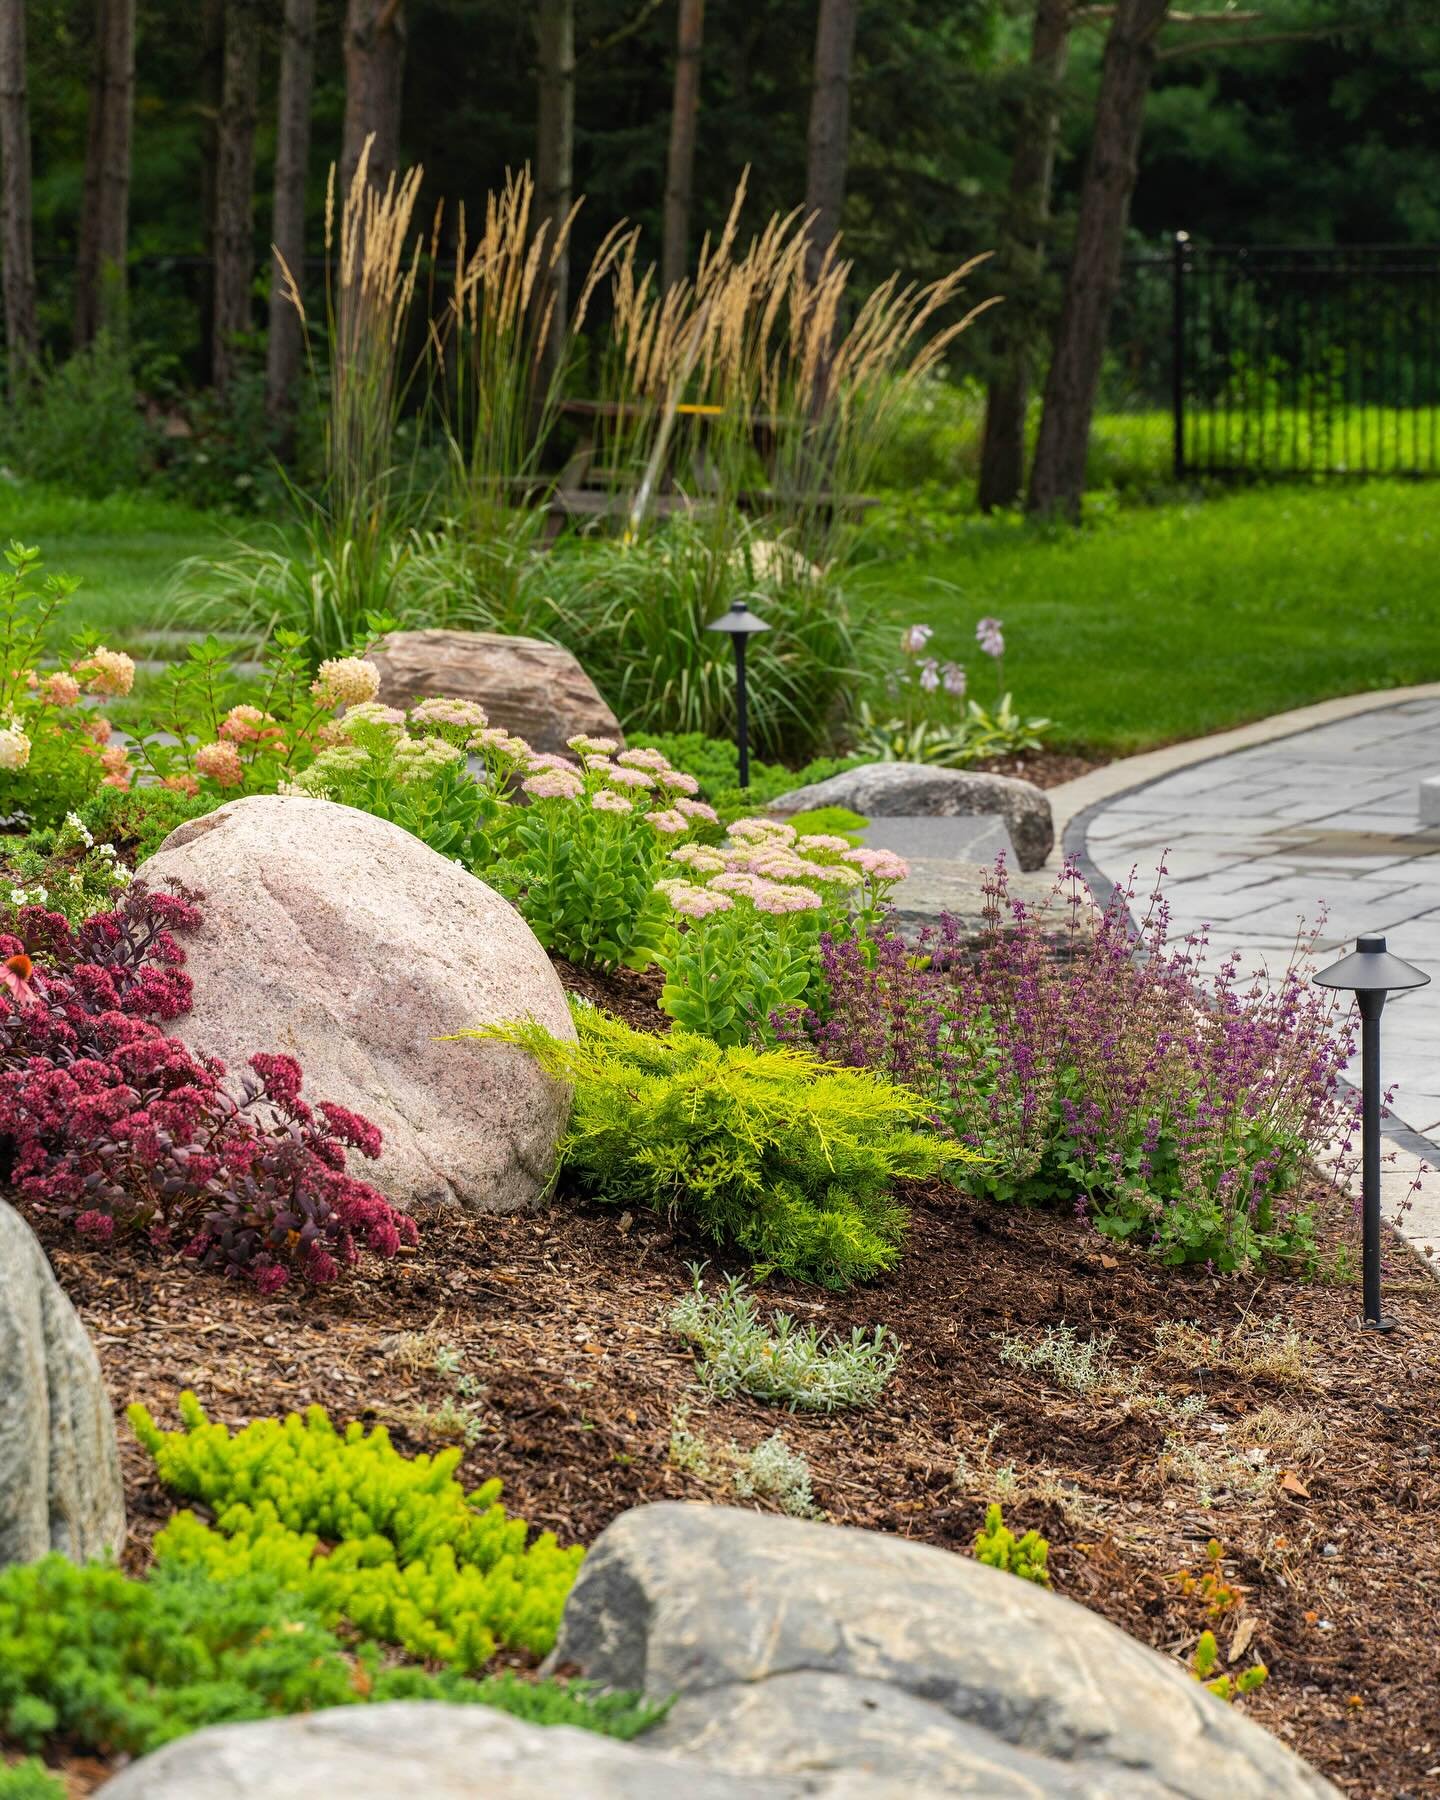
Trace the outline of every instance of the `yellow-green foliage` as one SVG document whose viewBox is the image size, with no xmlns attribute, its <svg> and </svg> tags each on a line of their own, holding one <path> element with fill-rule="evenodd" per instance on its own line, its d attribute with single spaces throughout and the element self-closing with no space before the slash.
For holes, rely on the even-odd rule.
<svg viewBox="0 0 1440 1800">
<path fill-rule="evenodd" d="M 930 1129 L 926 1102 L 870 1072 L 827 1065 L 797 1048 L 720 1047 L 702 1034 L 677 1028 L 664 1036 L 639 1032 L 591 1007 L 574 1008 L 579 1042 L 564 1044 L 531 1022 L 464 1034 L 519 1043 L 574 1090 L 570 1124 L 560 1152 L 563 1171 L 602 1200 L 676 1214 L 717 1242 L 738 1246 L 759 1267 L 839 1287 L 889 1269 L 896 1261 L 908 1216 L 891 1195 L 894 1180 L 938 1175 L 975 1154 Z"/>
<path fill-rule="evenodd" d="M 1032 1528 L 1019 1540 L 1004 1523 L 1001 1505 L 992 1502 L 987 1510 L 984 1527 L 977 1532 L 974 1542 L 975 1555 L 978 1561 L 1040 1585 L 1051 1586 L 1051 1579 L 1047 1569 L 1049 1542 Z"/>
<path fill-rule="evenodd" d="M 1192 1674 L 1211 1693 L 1228 1704 L 1258 1688 L 1268 1679 L 1268 1670 L 1263 1663 L 1257 1663 L 1245 1669 L 1237 1677 L 1225 1672 L 1213 1675 L 1220 1659 L 1218 1644 L 1213 1633 L 1207 1629 L 1201 1633 L 1192 1656 L 1190 1667 Z"/>
<path fill-rule="evenodd" d="M 487 1663 L 498 1645 L 542 1655 L 552 1647 L 562 1608 L 584 1552 L 560 1547 L 548 1531 L 527 1547 L 528 1525 L 500 1506 L 498 1479 L 467 1494 L 453 1476 L 463 1454 L 459 1448 L 408 1458 L 395 1451 L 383 1426 L 366 1435 L 357 1423 L 338 1434 L 321 1407 L 281 1420 L 260 1419 L 236 1433 L 209 1421 L 192 1393 L 181 1395 L 182 1431 L 163 1433 L 143 1405 L 129 1408 L 130 1423 L 168 1486 L 207 1505 L 216 1518 L 213 1529 L 184 1510 L 156 1537 L 155 1554 L 161 1567 L 202 1569 L 214 1581 L 234 1581 L 252 1573 L 270 1575 L 311 1604 L 328 1625 L 345 1619 L 367 1637 L 398 1644 L 414 1656 L 471 1672 Z"/>
</svg>

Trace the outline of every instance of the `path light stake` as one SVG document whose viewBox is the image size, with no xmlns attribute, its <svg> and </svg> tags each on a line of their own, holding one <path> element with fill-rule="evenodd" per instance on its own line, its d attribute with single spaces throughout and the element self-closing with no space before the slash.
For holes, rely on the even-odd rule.
<svg viewBox="0 0 1440 1800">
<path fill-rule="evenodd" d="M 737 685 L 736 712 L 736 729 L 739 766 L 739 786 L 747 790 L 749 783 L 748 720 L 746 674 L 746 648 L 749 635 L 770 629 L 767 623 L 751 612 L 745 600 L 735 599 L 729 610 L 719 619 L 707 626 L 708 630 L 731 635 L 735 658 Z"/>
<path fill-rule="evenodd" d="M 1354 992 L 1362 1020 L 1363 1328 L 1383 1332 L 1393 1330 L 1395 1321 L 1382 1316 L 1380 1254 L 1380 1018 L 1388 993 L 1428 985 L 1430 976 L 1387 951 L 1385 936 L 1359 936 L 1354 952 L 1315 975 L 1315 985 Z"/>
</svg>

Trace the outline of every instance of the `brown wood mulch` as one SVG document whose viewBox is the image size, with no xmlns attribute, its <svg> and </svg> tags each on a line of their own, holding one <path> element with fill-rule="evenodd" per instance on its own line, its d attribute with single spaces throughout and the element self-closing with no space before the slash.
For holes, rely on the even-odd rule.
<svg viewBox="0 0 1440 1800">
<path fill-rule="evenodd" d="M 1026 780 L 1044 789 L 1052 788 L 1089 773 L 1112 760 L 1107 756 L 1088 755 L 1048 748 L 1034 751 L 1018 752 L 983 760 L 967 767 L 975 771 L 999 774 Z"/>
<path fill-rule="evenodd" d="M 1355 1797 L 1440 1796 L 1440 1511 L 1440 1290 L 1404 1263 L 1393 1271 L 1387 1299 L 1403 1328 L 1386 1339 L 1356 1330 L 1354 1288 L 1278 1274 L 1225 1278 L 1163 1268 L 1142 1253 L 1109 1244 L 1073 1219 L 996 1208 L 940 1187 L 912 1191 L 913 1229 L 901 1269 L 845 1296 L 773 1281 L 763 1295 L 838 1331 L 885 1322 L 905 1343 L 904 1361 L 878 1407 L 826 1417 L 792 1413 L 748 1399 L 708 1401 L 664 1319 L 694 1260 L 724 1261 L 654 1218 L 562 1201 L 536 1216 L 426 1218 L 419 1250 L 312 1298 L 286 1292 L 270 1300 L 132 1247 L 104 1255 L 47 1231 L 54 1267 L 93 1336 L 117 1410 L 136 1398 L 173 1424 L 178 1390 L 193 1387 L 212 1416 L 233 1424 L 319 1402 L 337 1418 L 384 1422 L 407 1452 L 455 1438 L 456 1378 L 435 1372 L 435 1350 L 448 1346 L 480 1388 L 464 1479 L 503 1477 L 509 1506 L 566 1541 L 590 1542 L 621 1509 L 661 1497 L 726 1497 L 668 1462 L 675 1408 L 690 1403 L 690 1430 L 749 1449 L 776 1430 L 809 1460 L 816 1498 L 830 1519 L 966 1551 L 991 1495 L 1004 1496 L 1007 1522 L 1048 1535 L 1055 1587 L 1167 1654 L 1186 1657 L 1208 1618 L 1172 1577 L 1201 1569 L 1212 1536 L 1244 1597 L 1214 1628 L 1240 1668 L 1259 1655 L 1272 1676 L 1245 1708 Z M 1063 1325 L 1110 1342 L 1106 1379 L 1088 1394 L 1001 1360 L 1001 1342 Z M 175 1504 L 122 1426 L 133 1569 Z M 1169 1358 L 1157 1347 L 1157 1328 L 1180 1320 L 1203 1334 Z M 1290 1329 L 1292 1356 L 1265 1354 Z"/>
</svg>

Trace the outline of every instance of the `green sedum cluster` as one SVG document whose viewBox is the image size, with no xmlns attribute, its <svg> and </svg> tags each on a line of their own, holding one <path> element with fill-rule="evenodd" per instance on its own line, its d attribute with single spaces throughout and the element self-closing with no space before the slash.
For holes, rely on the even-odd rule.
<svg viewBox="0 0 1440 1800">
<path fill-rule="evenodd" d="M 578 1044 L 561 1043 L 532 1022 L 460 1034 L 520 1043 L 552 1075 L 573 1085 L 572 1115 L 561 1149 L 561 1172 L 604 1201 L 676 1215 L 716 1242 L 737 1247 L 758 1267 L 839 1288 L 894 1267 L 908 1218 L 891 1191 L 897 1179 L 927 1179 L 974 1157 L 972 1152 L 928 1129 L 929 1109 L 922 1099 L 866 1071 L 825 1065 L 801 1049 L 720 1046 L 699 1033 L 678 1028 L 665 1035 L 641 1033 L 583 1003 L 574 1007 Z"/>
<path fill-rule="evenodd" d="M 37 1758 L 27 1757 L 15 1763 L 0 1767 L 0 1800 L 67 1800 L 67 1790 L 60 1780 L 49 1772 Z"/>
<path fill-rule="evenodd" d="M 455 1672 L 385 1665 L 375 1645 L 346 1646 L 303 1598 L 270 1576 L 256 1573 L 219 1584 L 202 1571 L 162 1567 L 147 1580 L 135 1580 L 108 1563 L 76 1566 L 56 1553 L 34 1563 L 0 1570 L 0 1736 L 29 1751 L 54 1741 L 108 1755 L 141 1755 L 201 1727 L 365 1702 L 424 1699 L 493 1705 L 538 1723 L 570 1723 L 624 1737 L 634 1736 L 658 1715 L 626 1695 L 595 1696 L 582 1684 L 527 1682 L 511 1673 L 476 1681 Z M 4 1800 L 38 1800 L 52 1793 L 33 1764 L 29 1775 L 0 1786 Z"/>
<path fill-rule="evenodd" d="M 1001 1506 L 992 1502 L 987 1509 L 984 1527 L 977 1532 L 974 1542 L 975 1557 L 979 1562 L 1048 1588 L 1052 1580 L 1048 1570 L 1048 1541 L 1033 1528 L 1019 1538 L 1004 1524 Z"/>
<path fill-rule="evenodd" d="M 263 1576 L 300 1598 L 327 1627 L 344 1622 L 367 1638 L 400 1646 L 411 1655 L 467 1672 L 482 1668 L 500 1646 L 541 1656 L 553 1646 L 564 1602 L 584 1554 L 580 1547 L 562 1548 L 548 1531 L 527 1546 L 529 1527 L 500 1506 L 498 1479 L 467 1494 L 455 1478 L 461 1448 L 408 1458 L 395 1451 L 383 1426 L 366 1435 L 357 1423 L 338 1433 L 322 1409 L 254 1422 L 236 1433 L 209 1421 L 192 1393 L 181 1395 L 182 1431 L 164 1433 L 142 1404 L 129 1408 L 130 1422 L 169 1487 L 206 1505 L 216 1518 L 212 1528 L 185 1510 L 155 1540 L 156 1561 L 163 1569 L 196 1570 L 212 1581 L 232 1583 Z"/>
</svg>

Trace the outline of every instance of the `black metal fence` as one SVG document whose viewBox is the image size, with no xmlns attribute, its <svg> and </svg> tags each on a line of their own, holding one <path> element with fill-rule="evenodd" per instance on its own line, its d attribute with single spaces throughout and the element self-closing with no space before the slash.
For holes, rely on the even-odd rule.
<svg viewBox="0 0 1440 1800">
<path fill-rule="evenodd" d="M 1171 404 L 1174 466 L 1177 477 L 1440 475 L 1440 247 L 1243 248 L 1196 246 L 1179 234 L 1170 261 Z"/>
</svg>

